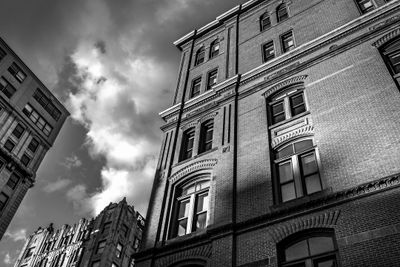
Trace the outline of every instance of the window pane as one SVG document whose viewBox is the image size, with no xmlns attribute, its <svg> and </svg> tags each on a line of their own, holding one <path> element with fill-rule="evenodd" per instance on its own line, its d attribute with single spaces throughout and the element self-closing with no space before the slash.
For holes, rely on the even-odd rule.
<svg viewBox="0 0 400 267">
<path fill-rule="evenodd" d="M 388 55 L 390 61 L 392 66 L 395 73 L 399 73 L 400 71 L 400 43 L 397 51 L 393 53 Z"/>
<path fill-rule="evenodd" d="M 318 263 L 313 266 L 320 267 L 334 267 L 338 266 L 336 264 L 336 260 L 335 260 L 331 259 L 333 260 L 328 260 L 321 262 Z"/>
<path fill-rule="evenodd" d="M 285 250 L 285 257 L 286 261 L 289 261 L 302 258 L 309 256 L 307 242 L 307 240 L 303 240 L 289 247 Z"/>
<path fill-rule="evenodd" d="M 333 241 L 331 237 L 312 237 L 314 238 L 310 238 L 309 241 L 310 251 L 311 255 L 315 255 L 320 254 L 326 252 L 332 251 L 334 250 L 334 246 Z"/>
<path fill-rule="evenodd" d="M 294 47 L 294 42 L 292 32 L 289 32 L 281 36 L 281 40 L 283 48 L 283 52 L 287 52 L 293 49 Z"/>
<path fill-rule="evenodd" d="M 294 154 L 293 147 L 294 146 L 290 145 L 278 151 L 276 158 L 281 158 Z"/>
<path fill-rule="evenodd" d="M 274 47 L 273 42 L 269 42 L 263 46 L 263 56 L 264 62 L 266 62 L 274 58 L 275 56 L 274 51 Z"/>
<path fill-rule="evenodd" d="M 202 213 L 196 216 L 195 221 L 195 228 L 194 230 L 200 229 L 204 229 L 206 226 L 206 222 L 207 212 L 203 213 Z"/>
<path fill-rule="evenodd" d="M 283 102 L 279 102 L 279 103 L 272 105 L 272 110 L 271 108 L 272 113 L 272 117 L 273 123 L 276 123 L 285 120 L 284 107 Z"/>
<path fill-rule="evenodd" d="M 209 187 L 210 183 L 210 181 L 208 180 L 204 181 L 202 181 L 198 183 L 197 183 L 196 187 L 196 191 L 198 191 L 205 188 Z"/>
<path fill-rule="evenodd" d="M 282 183 L 293 180 L 293 178 L 292 165 L 290 161 L 279 165 L 279 177 L 280 183 Z"/>
<path fill-rule="evenodd" d="M 311 154 L 303 155 L 301 156 L 301 160 L 303 175 L 306 176 L 318 172 L 318 169 L 317 164 L 315 158 L 315 154 L 313 151 Z"/>
<path fill-rule="evenodd" d="M 179 221 L 178 230 L 178 236 L 181 236 L 186 234 L 187 224 L 187 219 L 184 219 Z"/>
<path fill-rule="evenodd" d="M 297 153 L 298 153 L 302 151 L 306 150 L 313 147 L 313 141 L 311 140 L 303 140 L 305 141 L 301 141 L 294 144 L 296 154 Z"/>
<path fill-rule="evenodd" d="M 318 174 L 315 174 L 311 176 L 305 178 L 307 194 L 310 194 L 321 191 L 322 189 L 320 179 Z"/>
<path fill-rule="evenodd" d="M 295 187 L 294 182 L 286 184 L 282 186 L 281 187 L 281 192 L 282 202 L 285 202 L 296 198 Z"/>
<path fill-rule="evenodd" d="M 202 212 L 203 211 L 207 211 L 208 209 L 208 194 L 203 194 L 199 196 L 198 197 L 196 208 L 196 213 Z"/>
<path fill-rule="evenodd" d="M 178 218 L 181 218 L 188 217 L 189 213 L 190 200 L 188 198 L 187 200 L 181 201 L 179 204 L 179 213 Z"/>
</svg>

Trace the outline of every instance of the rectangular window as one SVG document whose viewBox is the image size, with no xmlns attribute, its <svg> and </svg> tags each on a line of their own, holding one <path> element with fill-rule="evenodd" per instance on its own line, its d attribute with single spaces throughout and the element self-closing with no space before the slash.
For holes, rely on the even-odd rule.
<svg viewBox="0 0 400 267">
<path fill-rule="evenodd" d="M 124 237 L 127 237 L 128 229 L 129 228 L 125 225 L 122 225 L 121 232 Z"/>
<path fill-rule="evenodd" d="M 270 17 L 266 14 L 264 14 L 264 15 L 260 17 L 260 30 L 263 31 L 266 29 L 270 28 L 271 26 L 271 22 Z"/>
<path fill-rule="evenodd" d="M 33 96 L 38 102 L 56 121 L 60 118 L 61 114 L 61 111 L 55 107 L 55 106 L 47 96 L 39 89 L 37 89 L 34 94 Z"/>
<path fill-rule="evenodd" d="M 17 90 L 2 77 L 0 79 L 0 89 L 7 98 L 11 98 L 16 91 Z"/>
<path fill-rule="evenodd" d="M 207 85 L 207 90 L 213 89 L 212 88 L 213 86 L 217 84 L 217 77 L 218 71 L 217 69 L 212 71 L 208 74 Z"/>
<path fill-rule="evenodd" d="M 200 95 L 201 82 L 201 78 L 202 77 L 198 78 L 192 81 L 191 96 L 191 98 L 195 97 L 199 95 Z"/>
<path fill-rule="evenodd" d="M 13 142 L 9 139 L 5 142 L 4 147 L 7 151 L 11 152 L 15 146 L 15 143 Z"/>
<path fill-rule="evenodd" d="M 11 66 L 8 69 L 9 73 L 13 76 L 14 76 L 16 80 L 17 80 L 21 83 L 23 82 L 26 77 L 26 75 L 18 65 L 14 62 L 13 62 Z"/>
<path fill-rule="evenodd" d="M 300 93 L 289 97 L 291 111 L 291 115 L 294 116 L 302 113 L 306 111 L 305 103 L 304 100 L 303 93 Z"/>
<path fill-rule="evenodd" d="M 282 95 L 276 98 L 280 100 L 272 101 L 269 105 L 271 123 L 274 124 L 287 120 L 293 117 L 303 113 L 307 111 L 303 90 L 299 92 L 293 91 Z"/>
<path fill-rule="evenodd" d="M 213 135 L 213 125 L 214 123 L 212 119 L 211 119 L 209 120 L 208 120 L 201 125 L 200 135 L 199 154 L 207 151 L 212 149 Z"/>
<path fill-rule="evenodd" d="M 109 223 L 105 223 L 103 226 L 102 234 L 104 235 L 108 235 L 110 231 L 111 227 L 111 222 L 107 222 Z"/>
<path fill-rule="evenodd" d="M 283 53 L 293 50 L 295 47 L 295 45 L 292 31 L 286 33 L 281 36 L 281 41 Z"/>
<path fill-rule="evenodd" d="M 122 254 L 122 250 L 123 248 L 122 244 L 118 243 L 116 249 L 116 257 L 119 258 L 120 258 Z"/>
<path fill-rule="evenodd" d="M 12 133 L 15 137 L 19 139 L 22 135 L 24 133 L 25 129 L 19 122 L 15 127 Z"/>
<path fill-rule="evenodd" d="M 375 7 L 372 1 L 373 0 L 356 0 L 359 8 L 360 9 L 362 14 L 364 14 L 368 12 L 373 10 Z"/>
<path fill-rule="evenodd" d="M 187 130 L 183 133 L 182 140 L 182 145 L 181 149 L 180 158 L 181 161 L 187 159 L 191 158 L 192 156 L 194 141 L 195 130 L 196 129 L 192 128 Z"/>
<path fill-rule="evenodd" d="M 6 52 L 1 48 L 0 49 L 0 61 L 6 56 Z"/>
<path fill-rule="evenodd" d="M 8 201 L 9 197 L 4 193 L 2 193 L 4 192 L 0 193 L 0 211 L 2 211 L 6 205 Z"/>
<path fill-rule="evenodd" d="M 51 133 L 53 129 L 39 114 L 36 110 L 34 110 L 32 106 L 30 104 L 26 104 L 23 110 L 23 112 L 39 129 L 47 136 L 49 136 Z"/>
<path fill-rule="evenodd" d="M 13 173 L 10 176 L 10 177 L 7 182 L 6 185 L 12 189 L 15 189 L 20 179 L 20 178 L 17 174 Z"/>
<path fill-rule="evenodd" d="M 31 159 L 28 155 L 24 153 L 21 158 L 21 162 L 24 166 L 28 166 L 31 160 Z"/>
<path fill-rule="evenodd" d="M 99 242 L 97 247 L 96 254 L 99 254 L 103 252 L 105 248 L 106 244 L 106 240 L 101 241 Z"/>
<path fill-rule="evenodd" d="M 278 102 L 271 105 L 272 125 L 273 124 L 286 120 L 285 116 L 284 103 L 283 101 L 280 101 Z"/>
<path fill-rule="evenodd" d="M 35 138 L 32 138 L 32 139 L 29 144 L 28 147 L 29 150 L 33 153 L 35 153 L 39 145 L 39 141 Z"/>
<path fill-rule="evenodd" d="M 267 62 L 274 58 L 275 57 L 274 46 L 273 41 L 271 41 L 263 45 L 262 49 L 263 51 L 263 62 Z"/>
</svg>

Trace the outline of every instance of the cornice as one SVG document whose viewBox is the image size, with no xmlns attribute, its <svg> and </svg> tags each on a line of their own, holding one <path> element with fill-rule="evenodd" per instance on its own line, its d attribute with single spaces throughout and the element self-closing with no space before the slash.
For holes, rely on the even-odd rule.
<svg viewBox="0 0 400 267">
<path fill-rule="evenodd" d="M 178 171 L 177 172 L 170 176 L 169 181 L 173 184 L 182 178 L 182 177 L 187 175 L 195 171 L 209 169 L 213 167 L 217 164 L 217 159 L 205 159 L 191 164 Z"/>
</svg>

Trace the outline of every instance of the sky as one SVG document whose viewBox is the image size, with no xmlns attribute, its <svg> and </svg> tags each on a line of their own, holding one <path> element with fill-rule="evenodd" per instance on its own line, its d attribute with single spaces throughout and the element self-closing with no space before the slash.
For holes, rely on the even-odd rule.
<svg viewBox="0 0 400 267">
<path fill-rule="evenodd" d="M 158 114 L 171 105 L 177 76 L 180 52 L 172 43 L 195 28 L 200 28 L 222 13 L 246 1 L 238 0 L 38 0 L 33 1 L 15 0 L 1 0 L 0 17 L 0 35 L 67 108 L 72 113 L 65 123 L 56 141 L 44 159 L 37 173 L 35 186 L 29 190 L 0 243 L 0 266 L 12 266 L 29 235 L 40 226 L 44 227 L 53 222 L 57 228 L 65 224 L 73 224 L 83 217 L 92 218 L 111 202 L 119 202 L 125 195 L 129 203 L 145 216 L 160 148 L 162 135 L 160 128 L 162 121 Z"/>
</svg>

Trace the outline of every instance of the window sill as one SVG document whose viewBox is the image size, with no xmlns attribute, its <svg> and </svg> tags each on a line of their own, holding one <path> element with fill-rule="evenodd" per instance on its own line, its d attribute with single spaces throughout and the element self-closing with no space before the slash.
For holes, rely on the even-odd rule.
<svg viewBox="0 0 400 267">
<path fill-rule="evenodd" d="M 305 116 L 310 114 L 310 111 L 306 111 L 302 113 L 290 118 L 283 121 L 277 123 L 270 126 L 269 125 L 269 130 L 272 130 L 280 126 L 288 123 Z"/>
<path fill-rule="evenodd" d="M 276 211 L 283 210 L 299 206 L 306 203 L 323 197 L 332 193 L 332 187 L 321 190 L 323 191 L 316 192 L 310 195 L 307 195 L 303 197 L 291 200 L 286 202 L 280 203 L 270 206 L 271 211 Z"/>
<path fill-rule="evenodd" d="M 166 240 L 164 245 L 168 245 L 185 241 L 191 239 L 195 237 L 201 236 L 207 233 L 207 228 L 204 229 L 203 229 L 190 233 L 187 234 L 182 236 L 178 236 L 171 238 L 167 240 Z"/>
<path fill-rule="evenodd" d="M 172 167 L 176 167 L 185 163 L 189 162 L 190 160 L 194 160 L 198 158 L 213 152 L 219 149 L 217 148 L 219 147 L 214 147 L 214 148 L 191 157 L 191 158 L 186 159 L 179 162 L 172 166 Z"/>
</svg>

